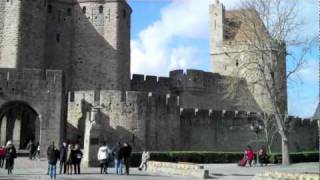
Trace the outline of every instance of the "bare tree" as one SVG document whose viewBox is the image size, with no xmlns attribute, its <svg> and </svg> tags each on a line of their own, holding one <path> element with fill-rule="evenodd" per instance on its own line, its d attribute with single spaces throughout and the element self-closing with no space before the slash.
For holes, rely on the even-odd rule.
<svg viewBox="0 0 320 180">
<path fill-rule="evenodd" d="M 315 38 L 308 39 L 299 37 L 300 33 L 298 33 L 302 28 L 305 23 L 297 18 L 297 1 L 267 0 L 244 0 L 240 5 L 240 10 L 235 13 L 235 16 L 229 17 L 225 23 L 225 38 L 232 36 L 236 33 L 236 37 L 232 39 L 232 44 L 237 50 L 232 52 L 227 55 L 236 67 L 233 68 L 232 77 L 226 83 L 227 96 L 235 96 L 239 91 L 240 83 L 244 78 L 247 82 L 251 92 L 262 109 L 260 110 L 269 114 L 268 118 L 262 118 L 265 124 L 266 142 L 272 144 L 273 138 L 276 133 L 280 133 L 282 145 L 282 165 L 290 165 L 288 144 L 287 113 L 287 80 L 294 74 L 299 71 L 305 61 L 305 56 L 313 43 Z M 304 46 L 301 54 L 289 53 L 286 48 L 294 46 Z M 286 72 L 286 60 L 289 60 L 292 68 Z"/>
</svg>

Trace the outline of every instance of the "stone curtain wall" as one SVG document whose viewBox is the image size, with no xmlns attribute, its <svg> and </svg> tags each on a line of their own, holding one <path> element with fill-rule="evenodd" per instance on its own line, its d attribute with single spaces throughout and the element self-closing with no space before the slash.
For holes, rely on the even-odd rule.
<svg viewBox="0 0 320 180">
<path fill-rule="evenodd" d="M 40 141 L 41 149 L 45 150 L 53 140 L 59 145 L 63 134 L 64 125 L 62 112 L 63 106 L 63 76 L 62 71 L 56 70 L 47 70 L 44 72 L 38 69 L 24 69 L 23 72 L 19 72 L 13 69 L 0 69 L 0 107 L 3 107 L 7 103 L 14 102 L 16 101 L 25 103 L 35 110 L 39 116 L 40 120 Z M 44 155 L 46 151 L 42 151 L 42 155 Z"/>
<path fill-rule="evenodd" d="M 228 95 L 226 91 L 226 83 L 229 77 L 220 75 L 215 73 L 206 72 L 199 70 L 190 70 L 185 71 L 181 70 L 170 71 L 170 77 L 165 77 L 147 76 L 135 74 L 132 76 L 131 85 L 131 89 L 134 91 L 140 91 L 151 92 L 159 94 L 165 94 L 170 93 L 179 96 L 181 108 L 195 108 L 210 109 L 223 110 L 260 112 L 261 111 L 254 98 L 247 88 L 247 84 L 244 80 L 235 97 Z"/>
<path fill-rule="evenodd" d="M 152 151 L 165 150 L 191 150 L 224 151 L 236 152 L 243 151 L 247 145 L 251 145 L 254 149 L 258 149 L 264 142 L 264 131 L 256 133 L 250 128 L 252 124 L 257 124 L 260 120 L 259 114 L 253 112 L 237 111 L 231 111 L 208 109 L 182 108 L 179 104 L 179 97 L 168 94 L 165 95 L 142 92 L 129 91 L 125 92 L 108 90 L 98 92 L 90 91 L 76 92 L 70 93 L 69 110 L 68 118 L 69 126 L 67 131 L 68 139 L 72 141 L 84 141 L 81 139 L 76 139 L 79 135 L 84 136 L 85 130 L 83 124 L 91 118 L 90 114 L 93 106 L 99 106 L 99 113 L 95 116 L 98 124 L 94 127 L 101 127 L 92 131 L 93 134 L 100 134 L 91 143 L 96 145 L 105 140 L 111 147 L 119 141 L 124 142 L 128 142 L 134 147 L 134 151 L 140 151 L 145 148 Z M 317 146 L 316 137 L 317 127 L 314 123 L 307 120 L 302 122 L 299 119 L 293 118 L 290 123 L 290 151 L 294 152 L 297 151 L 316 150 Z M 273 150 L 278 151 L 280 139 L 276 136 L 274 142 Z M 303 140 L 300 144 L 297 143 Z"/>
<path fill-rule="evenodd" d="M 179 148 L 179 137 L 178 137 L 180 125 L 179 124 L 179 107 L 177 104 L 177 97 L 166 95 L 159 95 L 143 92 L 138 92 L 128 91 L 124 94 L 119 91 L 113 91 L 110 90 L 97 92 L 91 91 L 74 92 L 70 93 L 69 104 L 67 138 L 72 141 L 83 141 L 84 130 L 83 121 L 89 118 L 87 114 L 90 113 L 91 109 L 94 105 L 99 105 L 101 108 L 97 119 L 103 128 L 100 139 L 96 142 L 106 141 L 111 146 L 115 145 L 118 141 L 131 143 L 135 150 L 142 150 L 143 148 L 147 148 L 151 150 L 170 150 Z M 79 135 L 83 138 L 76 139 Z M 99 94 L 99 98 L 97 97 L 97 93 Z"/>
</svg>

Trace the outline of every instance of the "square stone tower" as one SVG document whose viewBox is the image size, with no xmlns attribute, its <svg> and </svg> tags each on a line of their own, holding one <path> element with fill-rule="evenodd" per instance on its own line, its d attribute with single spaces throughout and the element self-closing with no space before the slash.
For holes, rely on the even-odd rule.
<svg viewBox="0 0 320 180">
<path fill-rule="evenodd" d="M 249 85 L 249 88 L 260 108 L 264 112 L 273 113 L 271 102 L 265 87 L 261 84 L 254 84 L 257 80 L 255 74 L 259 73 L 256 67 L 249 65 L 248 61 L 251 59 L 260 59 L 263 54 L 259 54 L 255 48 L 247 43 L 249 41 L 254 42 L 256 37 L 252 35 L 252 31 L 248 30 L 248 25 L 244 20 L 244 14 L 255 20 L 257 25 L 257 29 L 263 38 L 269 43 L 267 49 L 268 58 L 262 58 L 263 59 L 269 61 L 264 63 L 269 64 L 275 67 L 274 77 L 276 78 L 276 85 L 279 96 L 278 98 L 283 115 L 287 112 L 287 96 L 286 73 L 286 68 L 285 45 L 274 40 L 270 37 L 268 32 L 259 16 L 258 12 L 252 9 L 243 9 L 226 11 L 224 5 L 217 0 L 215 0 L 213 4 L 210 5 L 210 30 L 211 34 L 210 39 L 210 51 L 212 67 L 212 72 L 234 77 L 245 78 Z M 244 74 L 242 69 L 245 65 L 247 69 L 252 69 L 249 74 Z"/>
</svg>

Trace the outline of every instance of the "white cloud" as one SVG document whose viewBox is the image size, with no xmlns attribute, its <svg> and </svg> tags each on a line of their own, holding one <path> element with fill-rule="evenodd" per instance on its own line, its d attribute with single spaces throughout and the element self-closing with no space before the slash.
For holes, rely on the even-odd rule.
<svg viewBox="0 0 320 180">
<path fill-rule="evenodd" d="M 160 19 L 154 22 L 140 32 L 137 39 L 132 40 L 131 45 L 132 52 L 131 56 L 132 62 L 132 72 L 134 73 L 160 75 L 167 75 L 170 70 L 181 68 L 194 68 L 201 60 L 197 58 L 198 48 L 190 43 L 176 44 L 177 39 L 195 39 L 199 38 L 206 39 L 208 38 L 208 8 L 209 0 L 204 0 L 200 1 L 196 0 L 187 0 L 185 1 L 173 1 L 161 10 L 161 14 Z"/>
</svg>

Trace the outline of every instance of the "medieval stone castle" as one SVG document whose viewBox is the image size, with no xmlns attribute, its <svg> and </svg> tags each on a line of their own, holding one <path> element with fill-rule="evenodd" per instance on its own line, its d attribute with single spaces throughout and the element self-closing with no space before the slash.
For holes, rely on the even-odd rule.
<svg viewBox="0 0 320 180">
<path fill-rule="evenodd" d="M 75 143 L 80 143 L 84 148 L 86 161 L 93 161 L 100 141 L 106 141 L 110 146 L 119 141 L 130 142 L 136 152 L 142 149 L 155 150 L 200 150 L 223 151 L 240 151 L 248 144 L 254 145 L 261 144 L 262 131 L 251 131 L 250 127 L 257 124 L 260 115 L 268 111 L 261 96 L 257 93 L 251 93 L 245 82 L 241 85 L 242 92 L 236 97 L 225 98 L 224 83 L 231 75 L 230 71 L 238 65 L 226 59 L 226 54 L 239 54 L 232 42 L 238 38 L 236 31 L 226 32 L 224 24 L 237 15 L 236 11 L 226 11 L 223 5 L 217 1 L 210 6 L 211 28 L 211 54 L 213 65 L 213 72 L 204 72 L 200 70 L 172 70 L 169 77 L 146 76 L 134 74 L 130 77 L 130 18 L 132 10 L 125 0 L 0 0 L 0 114 L 1 122 L 0 141 L 2 145 L 10 139 L 22 150 L 30 139 L 39 141 L 43 150 L 54 140 L 58 145 L 64 140 Z M 317 148 L 316 124 L 311 121 L 291 120 L 290 147 L 292 151 L 311 150 Z M 283 106 L 286 110 L 286 90 L 284 93 Z M 281 69 L 283 74 L 286 67 L 284 62 Z"/>
</svg>

